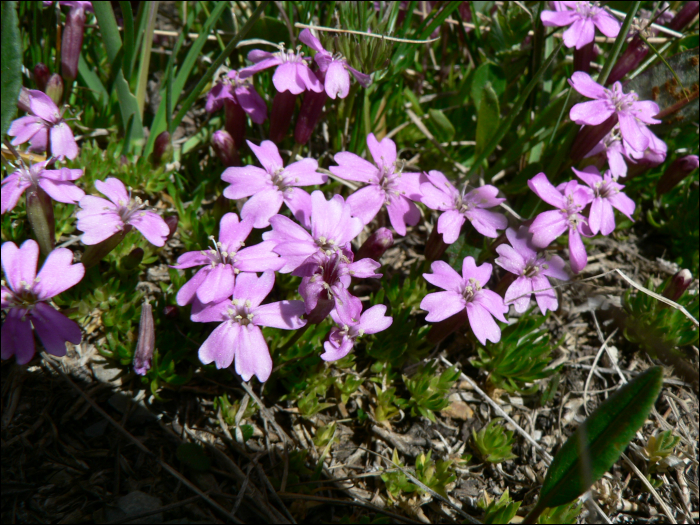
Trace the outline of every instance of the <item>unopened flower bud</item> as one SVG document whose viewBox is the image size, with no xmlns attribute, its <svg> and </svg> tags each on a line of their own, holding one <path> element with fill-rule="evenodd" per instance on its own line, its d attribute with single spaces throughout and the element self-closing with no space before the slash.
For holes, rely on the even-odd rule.
<svg viewBox="0 0 700 525">
<path fill-rule="evenodd" d="M 155 346 L 155 331 L 152 310 L 152 306 L 147 302 L 143 302 L 139 327 L 139 333 L 136 350 L 134 354 L 133 365 L 135 373 L 142 376 L 146 375 L 151 366 L 151 362 Z"/>
<path fill-rule="evenodd" d="M 169 305 L 164 307 L 163 311 L 163 315 L 168 319 L 177 319 L 179 316 L 179 310 L 177 306 L 171 305 Z"/>
<path fill-rule="evenodd" d="M 179 220 L 178 214 L 174 214 L 172 215 L 164 216 L 163 219 L 169 229 L 169 233 L 166 238 L 166 242 L 170 240 L 174 235 L 177 231 Z"/>
<path fill-rule="evenodd" d="M 63 81 L 60 75 L 54 73 L 50 76 L 46 86 L 45 92 L 52 100 L 57 106 L 60 106 L 62 102 L 64 86 Z"/>
<path fill-rule="evenodd" d="M 387 228 L 381 227 L 369 236 L 359 249 L 356 256 L 356 260 L 360 260 L 365 258 L 369 258 L 378 261 L 385 252 L 389 248 L 393 245 L 393 236 L 390 230 Z"/>
<path fill-rule="evenodd" d="M 50 76 L 50 72 L 47 66 L 44 63 L 38 62 L 34 68 L 34 80 L 38 89 L 41 91 L 45 91 L 48 80 Z"/>
<path fill-rule="evenodd" d="M 329 299 L 319 298 L 317 305 L 311 312 L 306 315 L 306 319 L 309 324 L 318 324 L 328 317 L 335 306 L 335 300 Z"/>
<path fill-rule="evenodd" d="M 64 78 L 68 83 L 72 83 L 77 76 L 79 58 L 82 46 L 86 16 L 83 8 L 80 4 L 76 4 L 67 15 L 63 33 L 61 52 L 61 71 Z"/>
<path fill-rule="evenodd" d="M 444 241 L 442 234 L 438 233 L 436 223 L 426 243 L 424 254 L 427 261 L 435 261 L 441 258 L 448 246 Z"/>
<path fill-rule="evenodd" d="M 682 269 L 674 275 L 669 283 L 663 292 L 663 296 L 673 301 L 677 301 L 689 287 L 692 284 L 693 280 L 691 272 L 687 269 Z"/>
<path fill-rule="evenodd" d="M 228 99 L 224 101 L 225 117 L 225 129 L 233 139 L 236 149 L 243 147 L 246 131 L 247 117 L 246 113 L 240 105 Z"/>
<path fill-rule="evenodd" d="M 700 163 L 698 155 L 688 155 L 674 160 L 668 167 L 657 183 L 656 194 L 660 196 L 668 192 L 672 189 L 695 170 L 698 169 Z"/>
<path fill-rule="evenodd" d="M 235 166 L 239 160 L 235 142 L 231 135 L 227 131 L 219 130 L 212 135 L 212 147 L 216 155 L 225 167 Z"/>
<path fill-rule="evenodd" d="M 55 245 L 55 224 L 53 206 L 51 198 L 39 187 L 28 189 L 26 196 L 26 206 L 27 216 L 34 232 L 37 241 L 41 249 L 42 253 L 46 256 L 52 251 Z"/>
<path fill-rule="evenodd" d="M 427 335 L 427 340 L 433 345 L 437 344 L 466 323 L 469 319 L 466 310 L 463 310 L 458 313 L 448 318 L 433 324 Z"/>
<path fill-rule="evenodd" d="M 17 103 L 18 109 L 25 112 L 30 112 L 30 101 L 29 90 L 23 86 L 20 88 L 20 92 Z"/>
<path fill-rule="evenodd" d="M 574 71 L 581 71 L 587 73 L 590 71 L 590 65 L 595 57 L 595 49 L 594 51 L 595 42 L 592 41 L 580 48 L 576 48 L 574 51 Z"/>
<path fill-rule="evenodd" d="M 582 159 L 610 132 L 618 121 L 616 113 L 602 123 L 594 126 L 585 125 L 578 133 L 571 148 L 570 157 L 572 161 L 577 162 Z"/>
<path fill-rule="evenodd" d="M 173 150 L 170 133 L 167 131 L 162 131 L 157 137 L 154 142 L 152 158 L 153 164 L 157 166 L 165 164 L 172 159 Z"/>
<path fill-rule="evenodd" d="M 133 227 L 128 224 L 122 231 L 118 232 L 101 242 L 97 244 L 87 246 L 80 261 L 84 266 L 86 270 L 90 268 L 98 263 L 115 248 L 119 245 L 126 235 Z"/>
<path fill-rule="evenodd" d="M 137 268 L 140 264 L 143 259 L 144 255 L 144 250 L 140 248 L 135 248 L 127 255 L 121 258 L 119 262 L 119 267 L 121 271 L 125 272 L 129 272 Z"/>
<path fill-rule="evenodd" d="M 274 98 L 270 118 L 269 139 L 277 144 L 282 141 L 289 131 L 297 96 L 288 91 L 283 91 L 276 94 Z"/>
<path fill-rule="evenodd" d="M 228 199 L 221 194 L 215 201 L 212 210 L 214 218 L 215 224 L 219 224 L 223 216 L 227 213 L 233 211 L 232 201 Z"/>
<path fill-rule="evenodd" d="M 311 136 L 313 131 L 320 120 L 326 100 L 328 97 L 324 89 L 319 93 L 312 91 L 306 91 L 297 120 L 294 133 L 295 141 L 299 144 L 303 145 L 307 143 Z"/>
</svg>

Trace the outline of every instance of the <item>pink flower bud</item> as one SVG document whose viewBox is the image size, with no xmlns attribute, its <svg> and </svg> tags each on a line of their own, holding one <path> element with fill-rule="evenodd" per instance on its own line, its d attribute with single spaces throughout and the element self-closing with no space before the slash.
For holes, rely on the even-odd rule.
<svg viewBox="0 0 700 525">
<path fill-rule="evenodd" d="M 448 246 L 444 241 L 442 234 L 438 233 L 437 229 L 437 225 L 436 223 L 427 241 L 424 254 L 427 261 L 435 261 L 441 258 Z"/>
<path fill-rule="evenodd" d="M 682 269 L 674 275 L 669 283 L 663 292 L 663 296 L 673 301 L 677 301 L 689 287 L 693 281 L 692 273 L 687 269 Z"/>
<path fill-rule="evenodd" d="M 58 107 L 61 104 L 63 96 L 64 86 L 63 81 L 60 75 L 53 73 L 49 78 L 47 83 L 45 92 Z"/>
<path fill-rule="evenodd" d="M 45 91 L 48 80 L 50 76 L 50 72 L 47 66 L 44 63 L 38 62 L 34 68 L 34 79 L 38 89 L 41 91 Z"/>
<path fill-rule="evenodd" d="M 378 261 L 388 248 L 389 248 L 394 244 L 392 232 L 387 228 L 381 227 L 369 236 L 359 249 L 356 256 L 356 260 L 360 260 L 365 258 L 369 258 Z"/>
<path fill-rule="evenodd" d="M 273 102 L 270 119 L 269 139 L 277 144 L 282 141 L 289 131 L 296 101 L 297 95 L 293 94 L 289 91 L 283 91 L 276 94 Z"/>
<path fill-rule="evenodd" d="M 170 240 L 174 235 L 177 231 L 179 220 L 178 214 L 174 214 L 163 217 L 164 222 L 165 222 L 169 229 L 169 233 L 166 238 L 166 242 Z"/>
<path fill-rule="evenodd" d="M 307 143 L 313 131 L 320 120 L 326 100 L 328 97 L 325 91 L 318 93 L 311 91 L 307 91 L 304 97 L 298 117 L 294 133 L 295 141 L 299 144 L 303 145 Z"/>
<path fill-rule="evenodd" d="M 139 375 L 144 376 L 151 367 L 151 362 L 155 346 L 155 331 L 152 311 L 152 307 L 147 301 L 142 306 L 137 345 L 133 360 L 133 365 L 135 373 Z"/>
<path fill-rule="evenodd" d="M 83 264 L 86 270 L 97 264 L 115 248 L 119 245 L 126 235 L 132 229 L 132 225 L 126 225 L 122 231 L 116 233 L 110 237 L 99 243 L 87 246 L 83 254 L 80 262 Z"/>
<path fill-rule="evenodd" d="M 154 165 L 161 165 L 169 162 L 172 158 L 173 149 L 170 134 L 168 131 L 162 131 L 155 140 L 154 143 L 152 160 Z"/>
<path fill-rule="evenodd" d="M 25 112 L 29 112 L 31 110 L 30 105 L 30 90 L 29 90 L 23 86 L 20 88 L 20 92 L 17 103 L 18 109 Z"/>
<path fill-rule="evenodd" d="M 427 340 L 434 345 L 440 342 L 459 328 L 469 321 L 468 315 L 466 309 L 456 314 L 443 320 L 433 324 L 427 335 Z"/>
<path fill-rule="evenodd" d="M 574 71 L 582 71 L 586 73 L 590 72 L 590 65 L 595 57 L 595 52 L 594 50 L 595 42 L 591 41 L 579 49 L 578 48 L 574 50 Z"/>
<path fill-rule="evenodd" d="M 212 137 L 212 147 L 216 155 L 226 168 L 239 164 L 239 159 L 235 142 L 229 132 L 222 130 L 217 130 Z"/>
<path fill-rule="evenodd" d="M 63 32 L 61 55 L 61 71 L 65 81 L 71 83 L 77 76 L 79 58 L 83 41 L 85 22 L 86 18 L 84 10 L 81 5 L 77 4 L 70 11 L 67 16 Z"/>
<path fill-rule="evenodd" d="M 658 182 L 656 191 L 658 197 L 668 192 L 672 189 L 695 170 L 698 169 L 700 163 L 698 155 L 689 155 L 683 157 L 677 158 L 670 164 Z"/>
<path fill-rule="evenodd" d="M 46 256 L 52 251 L 55 245 L 55 224 L 53 206 L 51 198 L 39 186 L 28 190 L 26 194 L 26 209 L 28 218 L 42 252 Z"/>
<path fill-rule="evenodd" d="M 233 140 L 237 149 L 243 146 L 245 138 L 247 117 L 246 113 L 240 105 L 231 100 L 226 99 L 224 102 L 225 116 L 225 130 L 229 133 Z"/>
</svg>

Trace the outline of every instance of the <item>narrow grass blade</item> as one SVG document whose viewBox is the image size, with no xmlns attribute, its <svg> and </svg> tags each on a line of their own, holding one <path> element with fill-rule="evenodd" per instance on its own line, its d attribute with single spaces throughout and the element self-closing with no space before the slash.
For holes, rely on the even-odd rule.
<svg viewBox="0 0 700 525">
<path fill-rule="evenodd" d="M 630 7 L 611 51 L 601 72 L 596 80 L 599 84 L 604 85 L 618 57 L 623 45 L 625 42 L 632 22 L 642 2 L 638 1 L 630 3 Z"/>
<path fill-rule="evenodd" d="M 109 93 L 97 75 L 90 67 L 85 60 L 82 53 L 79 58 L 78 69 L 78 75 L 80 80 L 88 87 L 90 95 L 93 99 L 97 106 L 104 107 L 109 99 Z"/>
<path fill-rule="evenodd" d="M 21 86 L 21 41 L 19 32 L 17 12 L 17 2 L 13 1 L 2 2 L 1 68 L 1 84 L 2 88 L 1 109 L 1 125 L 2 137 L 6 133 L 17 111 L 17 102 Z"/>
<path fill-rule="evenodd" d="M 554 458 L 545 478 L 537 505 L 525 519 L 524 523 L 532 523 L 546 507 L 556 507 L 572 501 L 582 494 L 614 464 L 646 419 L 662 388 L 663 372 L 661 367 L 653 367 L 623 386 L 596 409 L 570 437 Z"/>
<path fill-rule="evenodd" d="M 121 1 L 119 2 L 122 12 L 124 35 L 123 44 L 124 52 L 123 56 L 122 69 L 126 79 L 130 79 L 133 66 L 133 62 L 135 53 L 134 28 L 134 20 L 130 2 L 126 1 Z"/>
<path fill-rule="evenodd" d="M 147 4 L 147 21 L 142 42 L 141 57 L 139 64 L 139 73 L 136 88 L 136 99 L 139 111 L 139 115 L 143 118 L 147 82 L 150 63 L 153 35 L 155 28 L 156 17 L 159 1 L 154 1 Z"/>
</svg>

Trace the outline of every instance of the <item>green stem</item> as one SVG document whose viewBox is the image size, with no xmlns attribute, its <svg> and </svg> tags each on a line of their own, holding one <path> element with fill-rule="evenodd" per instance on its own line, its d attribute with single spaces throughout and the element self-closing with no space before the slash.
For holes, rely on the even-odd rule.
<svg viewBox="0 0 700 525">
<path fill-rule="evenodd" d="M 627 35 L 635 15 L 640 6 L 641 2 L 637 1 L 632 3 L 620 30 L 620 31 L 603 69 L 596 80 L 600 85 L 604 86 L 607 79 L 618 57 Z"/>
<path fill-rule="evenodd" d="M 285 352 L 291 348 L 306 332 L 312 324 L 308 322 L 305 326 L 297 330 L 295 334 L 291 338 L 281 349 L 279 349 L 278 353 L 281 354 Z"/>
</svg>

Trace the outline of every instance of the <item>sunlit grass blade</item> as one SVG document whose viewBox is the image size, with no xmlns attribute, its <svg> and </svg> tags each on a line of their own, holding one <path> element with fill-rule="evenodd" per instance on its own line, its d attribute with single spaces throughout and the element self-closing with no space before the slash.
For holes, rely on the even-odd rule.
<svg viewBox="0 0 700 525">
<path fill-rule="evenodd" d="M 136 91 L 136 99 L 139 110 L 139 114 L 142 118 L 143 114 L 150 62 L 153 37 L 153 33 L 155 29 L 156 16 L 158 8 L 159 2 L 154 1 L 148 3 L 146 9 L 148 10 L 146 16 L 147 20 L 141 47 L 141 58 L 139 64 L 139 73 L 135 91 Z"/>
<path fill-rule="evenodd" d="M 17 110 L 17 101 L 22 83 L 21 76 L 21 41 L 19 33 L 17 11 L 17 2 L 2 2 L 2 50 L 2 74 L 1 78 L 2 90 L 2 99 L 1 122 L 2 134 L 4 137 Z"/>
</svg>

